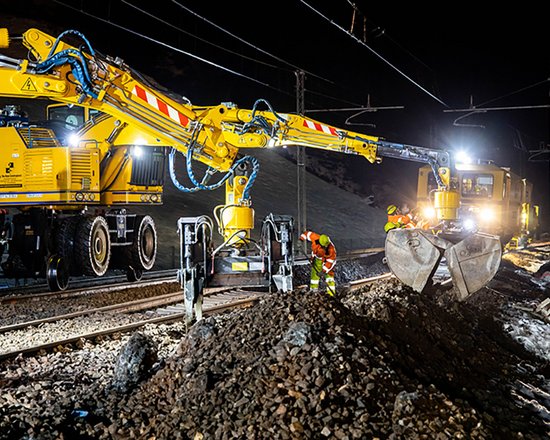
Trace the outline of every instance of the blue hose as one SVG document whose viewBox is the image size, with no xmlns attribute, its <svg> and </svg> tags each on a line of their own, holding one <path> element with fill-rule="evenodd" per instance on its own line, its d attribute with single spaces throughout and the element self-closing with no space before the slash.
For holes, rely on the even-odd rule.
<svg viewBox="0 0 550 440">
<path fill-rule="evenodd" d="M 253 166 L 246 185 L 243 191 L 243 199 L 247 201 L 250 197 L 250 191 L 259 171 L 260 166 L 258 160 L 251 156 L 245 156 L 236 161 L 222 178 L 216 184 L 206 185 L 206 180 L 213 174 L 210 167 L 201 182 L 196 179 L 192 167 L 192 161 L 193 149 L 191 146 L 186 153 L 186 163 L 187 173 L 194 187 L 187 187 L 181 184 L 178 180 L 175 171 L 174 157 L 176 152 L 173 148 L 169 156 L 169 171 L 171 179 L 174 185 L 179 191 L 192 193 L 201 190 L 214 190 L 220 188 L 228 179 L 234 175 L 236 169 L 240 164 L 249 163 Z"/>
<path fill-rule="evenodd" d="M 47 57 L 43 62 L 37 64 L 36 69 L 37 73 L 47 73 L 52 67 L 68 64 L 71 66 L 71 71 L 75 78 L 80 84 L 84 92 L 89 96 L 96 98 L 99 96 L 93 91 L 93 85 L 85 57 L 79 49 L 66 49 L 53 55 L 62 37 L 68 34 L 73 34 L 78 36 L 83 39 L 89 50 L 91 55 L 95 57 L 95 52 L 89 42 L 83 34 L 75 30 L 66 30 L 58 36 Z"/>
</svg>

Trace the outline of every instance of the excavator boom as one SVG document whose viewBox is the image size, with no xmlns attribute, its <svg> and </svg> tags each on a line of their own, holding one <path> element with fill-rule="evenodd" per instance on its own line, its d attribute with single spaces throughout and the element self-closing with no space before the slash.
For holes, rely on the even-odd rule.
<svg viewBox="0 0 550 440">
<path fill-rule="evenodd" d="M 386 254 L 390 268 L 405 283 L 420 291 L 428 284 L 436 266 L 444 255 L 463 297 L 478 289 L 493 276 L 500 259 L 494 238 L 477 236 L 473 239 L 464 238 L 464 233 L 456 240 L 443 239 L 440 231 L 448 235 L 460 230 L 458 215 L 459 195 L 453 186 L 451 154 L 442 150 L 389 142 L 378 137 L 341 129 L 300 115 L 276 112 L 266 100 L 258 99 L 252 109 L 241 109 L 231 103 L 223 103 L 216 106 L 195 106 L 163 89 L 128 66 L 121 59 L 100 55 L 79 31 L 66 31 L 56 38 L 36 29 L 30 29 L 23 34 L 23 42 L 35 61 L 15 59 L 0 55 L 0 96 L 7 97 L 44 99 L 94 110 L 103 115 L 83 125 L 74 148 L 92 150 L 99 156 L 99 191 L 101 199 L 94 202 L 109 205 L 117 202 L 115 194 L 126 194 L 121 203 L 139 190 L 146 193 L 151 185 L 132 174 L 118 171 L 139 163 L 128 158 L 139 147 L 156 148 L 160 156 L 163 148 L 171 149 L 169 156 L 170 175 L 175 186 L 186 192 L 215 189 L 225 184 L 229 195 L 227 204 L 221 211 L 219 225 L 226 244 L 238 246 L 247 240 L 253 217 L 249 193 L 258 170 L 258 162 L 251 156 L 242 156 L 240 152 L 250 148 L 276 148 L 298 146 L 361 156 L 373 164 L 385 157 L 431 164 L 438 186 L 434 201 L 440 225 L 430 233 L 395 231 L 388 235 Z M 177 180 L 174 163 L 176 152 L 184 155 L 192 187 L 185 187 Z M 196 179 L 191 168 L 193 160 L 209 166 L 203 180 Z M 473 265 L 483 274 L 472 281 L 468 274 Z M 83 43 L 78 47 L 65 43 L 67 37 L 77 38 Z M 7 32 L 1 32 L 0 47 L 7 45 Z M 209 183 L 215 173 L 226 173 L 215 183 Z M 0 201 L 0 206 L 10 206 L 9 202 Z M 248 168 L 251 172 L 243 174 L 240 170 Z M 131 141 L 139 135 L 141 142 Z"/>
</svg>

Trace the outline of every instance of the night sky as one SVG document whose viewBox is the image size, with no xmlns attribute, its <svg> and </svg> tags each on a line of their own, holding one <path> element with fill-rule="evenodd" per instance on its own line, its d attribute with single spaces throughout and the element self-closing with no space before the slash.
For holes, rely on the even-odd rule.
<svg viewBox="0 0 550 440">
<path fill-rule="evenodd" d="M 550 143 L 550 110 L 546 108 L 490 111 L 454 121 L 465 114 L 443 111 L 468 108 L 472 102 L 482 108 L 550 105 L 550 58 L 548 54 L 547 16 L 541 3 L 528 2 L 512 9 L 504 6 L 487 11 L 477 7 L 479 3 L 443 3 L 437 8 L 416 1 L 406 4 L 356 1 L 354 39 L 346 33 L 351 31 L 353 12 L 352 2 L 345 0 L 318 1 L 278 0 L 274 2 L 242 1 L 235 2 L 177 1 L 64 0 L 58 1 L 0 1 L 11 34 L 47 23 L 53 33 L 72 28 L 82 31 L 99 52 L 123 58 L 130 65 L 197 104 L 212 105 L 226 101 L 235 102 L 239 107 L 250 108 L 259 97 L 268 100 L 278 112 L 290 112 L 296 109 L 295 72 L 298 68 L 306 71 L 306 116 L 352 130 L 383 137 L 390 141 L 451 149 L 466 149 L 473 157 L 492 160 L 535 182 L 535 197 L 548 218 L 550 185 L 549 162 L 529 162 L 530 151 Z M 383 165 L 358 164 L 339 157 L 333 160 L 346 160 L 358 179 L 397 176 L 398 190 L 413 193 L 416 165 L 389 159 Z M 351 120 L 363 125 L 346 125 L 346 121 L 354 112 L 310 112 L 316 109 L 334 109 L 365 106 L 369 94 L 371 106 L 402 106 L 406 108 L 365 113 Z M 134 34 L 130 30 L 175 48 L 180 52 Z M 33 24 L 20 18 L 39 21 Z M 219 67 L 198 60 L 202 58 Z"/>
</svg>

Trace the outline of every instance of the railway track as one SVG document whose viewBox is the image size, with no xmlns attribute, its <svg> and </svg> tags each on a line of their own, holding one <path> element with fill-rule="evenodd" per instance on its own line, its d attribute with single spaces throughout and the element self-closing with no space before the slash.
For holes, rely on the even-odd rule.
<svg viewBox="0 0 550 440">
<path fill-rule="evenodd" d="M 128 282 L 125 275 L 115 275 L 97 278 L 89 277 L 76 278 L 70 282 L 71 288 L 62 292 L 50 292 L 46 283 L 39 283 L 25 286 L 0 289 L 0 304 L 11 301 L 15 298 L 25 299 L 34 298 L 42 298 L 55 297 L 60 298 L 64 297 L 79 296 L 80 292 L 87 293 L 92 290 L 103 289 L 101 290 L 130 288 L 147 283 L 153 283 L 156 281 L 165 282 L 171 280 L 176 281 L 177 269 L 170 269 L 168 270 L 153 271 L 144 273 L 142 280 L 138 282 Z"/>
<path fill-rule="evenodd" d="M 160 315 L 149 319 L 143 319 L 124 325 L 118 325 L 91 332 L 86 332 L 68 337 L 11 351 L 0 353 L 0 361 L 14 358 L 20 355 L 32 354 L 62 346 L 70 345 L 82 340 L 92 340 L 97 337 L 104 336 L 136 330 L 146 325 L 168 323 L 184 319 L 185 315 L 183 303 L 183 293 L 180 291 L 157 297 L 140 300 L 67 314 L 0 327 L 0 334 L 68 319 L 72 319 L 96 313 L 126 313 L 138 311 L 155 309 L 168 304 L 177 304 L 169 308 L 164 307 L 153 313 Z M 205 292 L 203 304 L 203 312 L 204 316 L 236 308 L 249 307 L 262 298 L 267 292 L 249 291 L 234 288 L 230 290 L 213 289 L 209 292 Z"/>
<path fill-rule="evenodd" d="M 99 337 L 136 330 L 146 325 L 168 323 L 185 319 L 185 310 L 182 291 L 178 291 L 159 296 L 74 312 L 50 317 L 42 319 L 32 320 L 0 327 L 0 335 L 5 334 L 60 321 L 73 319 L 99 313 L 122 314 L 137 312 L 149 311 L 157 316 L 122 325 L 117 325 L 94 331 L 74 335 L 20 349 L 0 353 L 0 361 L 14 358 L 20 355 L 27 355 L 50 350 L 63 346 L 68 346 L 83 340 L 92 340 Z M 223 311 L 251 306 L 269 293 L 265 292 L 246 290 L 239 288 L 207 288 L 204 293 L 203 312 L 205 316 Z M 392 278 L 391 272 L 381 275 L 354 281 L 350 285 L 353 290 L 377 281 Z"/>
<path fill-rule="evenodd" d="M 100 289 L 106 290 L 111 289 L 121 289 L 134 287 L 157 281 L 167 281 L 172 280 L 176 281 L 177 273 L 177 269 L 165 269 L 167 270 L 149 271 L 144 273 L 142 279 L 138 282 L 127 282 L 125 274 L 113 274 L 108 276 L 98 277 L 85 277 L 71 278 L 70 289 L 60 292 L 49 292 L 48 287 L 46 282 L 38 282 L 27 285 L 19 286 L 0 285 L 0 304 L 11 301 L 16 297 L 23 299 L 35 298 L 39 299 L 56 297 L 57 298 L 79 296 L 80 292 L 87 293 L 90 291 Z M 353 251 L 339 255 L 339 260 L 343 261 L 373 256 L 384 251 L 384 248 L 367 248 Z M 295 259 L 295 265 L 299 266 L 308 264 L 308 258 L 302 256 Z"/>
</svg>

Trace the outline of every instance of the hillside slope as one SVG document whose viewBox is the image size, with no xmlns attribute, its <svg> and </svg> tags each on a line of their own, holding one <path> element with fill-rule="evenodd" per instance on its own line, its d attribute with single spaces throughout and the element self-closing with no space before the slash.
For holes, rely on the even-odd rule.
<svg viewBox="0 0 550 440">
<path fill-rule="evenodd" d="M 309 229 L 328 234 L 340 250 L 355 248 L 378 247 L 383 245 L 385 236 L 383 229 L 386 219 L 384 210 L 370 206 L 365 199 L 335 186 L 307 172 L 307 225 Z M 167 175 L 164 193 L 164 205 L 160 207 L 139 207 L 132 210 L 141 213 L 149 213 L 155 220 L 159 236 L 159 246 L 157 268 L 167 268 L 178 262 L 178 248 L 177 221 L 180 217 L 204 215 L 212 216 L 212 209 L 224 201 L 224 188 L 213 191 L 202 191 L 195 193 L 184 193 L 177 190 Z M 296 166 L 273 150 L 253 150 L 250 154 L 259 160 L 261 169 L 251 192 L 256 221 L 255 233 L 259 232 L 261 220 L 269 213 L 291 215 L 297 220 L 297 201 Z M 178 166 L 178 177 L 182 183 L 186 182 L 184 173 L 180 172 Z M 216 236 L 217 243 L 222 241 Z M 300 232 L 296 231 L 295 239 Z"/>
</svg>

